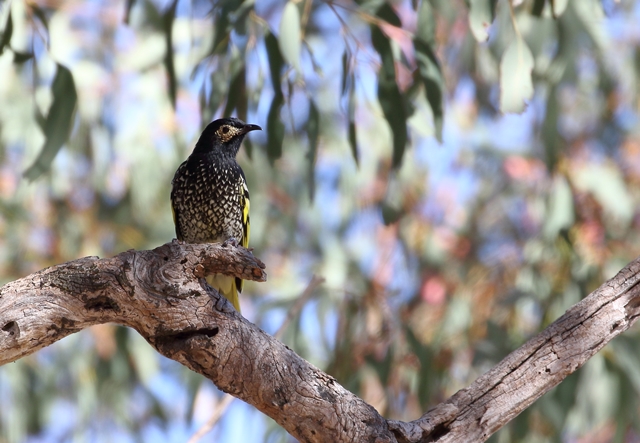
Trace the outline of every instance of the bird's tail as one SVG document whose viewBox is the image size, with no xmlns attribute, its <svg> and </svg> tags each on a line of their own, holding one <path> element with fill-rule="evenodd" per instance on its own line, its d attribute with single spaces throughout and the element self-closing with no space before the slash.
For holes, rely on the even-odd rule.
<svg viewBox="0 0 640 443">
<path fill-rule="evenodd" d="M 239 297 L 238 289 L 236 283 L 236 277 L 228 276 L 221 274 L 213 274 L 207 276 L 206 279 L 207 283 L 215 289 L 219 291 L 223 296 L 229 300 L 237 311 L 240 312 Z"/>
</svg>

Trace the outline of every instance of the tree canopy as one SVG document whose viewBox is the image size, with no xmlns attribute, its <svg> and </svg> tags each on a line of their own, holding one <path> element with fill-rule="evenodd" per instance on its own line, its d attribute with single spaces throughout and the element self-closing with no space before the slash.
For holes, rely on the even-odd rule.
<svg viewBox="0 0 640 443">
<path fill-rule="evenodd" d="M 251 246 L 267 266 L 268 283 L 248 282 L 241 300 L 244 315 L 391 419 L 411 420 L 467 385 L 640 254 L 640 137 L 637 131 L 640 75 L 640 3 L 632 1 L 563 0 L 372 1 L 73 1 L 28 2 L 12 0 L 0 2 L 0 283 L 6 283 L 47 266 L 89 255 L 111 256 L 128 249 L 151 249 L 174 238 L 169 198 L 172 173 L 191 151 L 201 129 L 215 117 L 234 115 L 265 129 L 249 136 L 239 156 L 251 193 Z M 210 418 L 201 412 L 222 401 L 222 396 L 208 381 L 156 353 L 134 330 L 109 325 L 97 326 L 0 369 L 0 392 L 7 407 L 0 408 L 0 441 L 56 440 L 187 440 Z M 639 434 L 640 357 L 636 354 L 638 330 L 630 330 L 493 437 L 494 441 L 574 441 L 590 434 L 594 441 L 625 441 Z M 288 441 L 289 436 L 271 420 L 236 400 L 208 437 L 226 441 Z"/>
</svg>

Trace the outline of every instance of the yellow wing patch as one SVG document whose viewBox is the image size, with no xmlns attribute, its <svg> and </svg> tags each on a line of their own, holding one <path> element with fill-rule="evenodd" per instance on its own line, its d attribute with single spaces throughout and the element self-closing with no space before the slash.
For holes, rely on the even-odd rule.
<svg viewBox="0 0 640 443">
<path fill-rule="evenodd" d="M 250 231 L 250 217 L 249 213 L 250 209 L 250 204 L 249 191 L 244 178 L 241 181 L 241 186 L 239 190 L 240 191 L 242 208 L 242 215 L 243 237 L 241 243 L 243 247 L 247 248 L 249 243 Z M 243 279 L 235 278 L 236 286 L 238 292 L 242 292 L 243 286 Z"/>
<path fill-rule="evenodd" d="M 246 248 L 249 244 L 250 228 L 250 218 L 249 214 L 250 208 L 250 203 L 249 192 L 245 181 L 243 179 L 242 184 L 242 201 L 243 211 L 242 215 L 243 233 L 242 245 Z"/>
</svg>

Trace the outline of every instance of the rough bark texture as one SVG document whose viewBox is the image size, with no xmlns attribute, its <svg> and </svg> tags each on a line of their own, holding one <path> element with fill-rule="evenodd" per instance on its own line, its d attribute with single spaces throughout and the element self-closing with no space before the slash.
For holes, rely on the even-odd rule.
<svg viewBox="0 0 640 443">
<path fill-rule="evenodd" d="M 92 325 L 113 322 L 134 328 L 158 351 L 212 380 L 217 387 L 251 404 L 271 417 L 299 440 L 307 442 L 395 442 L 384 419 L 372 407 L 337 383 L 334 378 L 319 370 L 237 313 L 226 299 L 206 285 L 201 277 L 210 273 L 221 273 L 259 281 L 267 280 L 263 264 L 244 248 L 231 245 L 191 245 L 175 241 L 150 251 L 128 251 L 108 259 L 88 257 L 45 269 L 0 288 L 0 366 L 41 349 L 70 334 Z"/>
<path fill-rule="evenodd" d="M 226 300 L 208 287 L 201 278 L 208 273 L 223 273 L 257 281 L 265 281 L 264 265 L 246 249 L 232 245 L 187 245 L 175 241 L 150 251 L 128 251 L 108 259 L 88 257 L 45 269 L 0 288 L 0 364 L 14 361 L 83 328 L 96 324 L 114 322 L 134 328 L 160 352 L 209 378 L 221 389 L 251 404 L 271 417 L 302 442 L 462 442 L 483 441 L 585 362 L 614 337 L 630 327 L 640 313 L 640 260 L 634 261 L 613 278 L 467 388 L 462 390 L 415 421 L 407 423 L 383 419 L 373 408 L 338 384 L 335 379 L 306 362 L 281 343 L 239 315 Z"/>
<path fill-rule="evenodd" d="M 569 310 L 547 328 L 510 354 L 491 370 L 479 378 L 469 387 L 459 391 L 445 402 L 437 406 L 418 420 L 408 423 L 390 421 L 390 426 L 397 435 L 399 442 L 465 442 L 484 441 L 529 406 L 536 400 L 579 368 L 613 338 L 629 328 L 637 320 L 640 312 L 640 259 L 635 259 L 614 277 Z"/>
</svg>

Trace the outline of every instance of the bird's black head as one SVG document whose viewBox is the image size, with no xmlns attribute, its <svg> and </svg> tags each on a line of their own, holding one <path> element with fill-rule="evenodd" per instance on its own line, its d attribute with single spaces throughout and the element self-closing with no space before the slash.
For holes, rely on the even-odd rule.
<svg viewBox="0 0 640 443">
<path fill-rule="evenodd" d="M 262 130 L 260 126 L 252 124 L 245 124 L 242 120 L 235 118 L 222 118 L 212 122 L 205 128 L 198 141 L 193 153 L 199 152 L 206 153 L 217 153 L 235 158 L 235 157 L 246 134 L 251 131 L 256 130 Z"/>
</svg>

